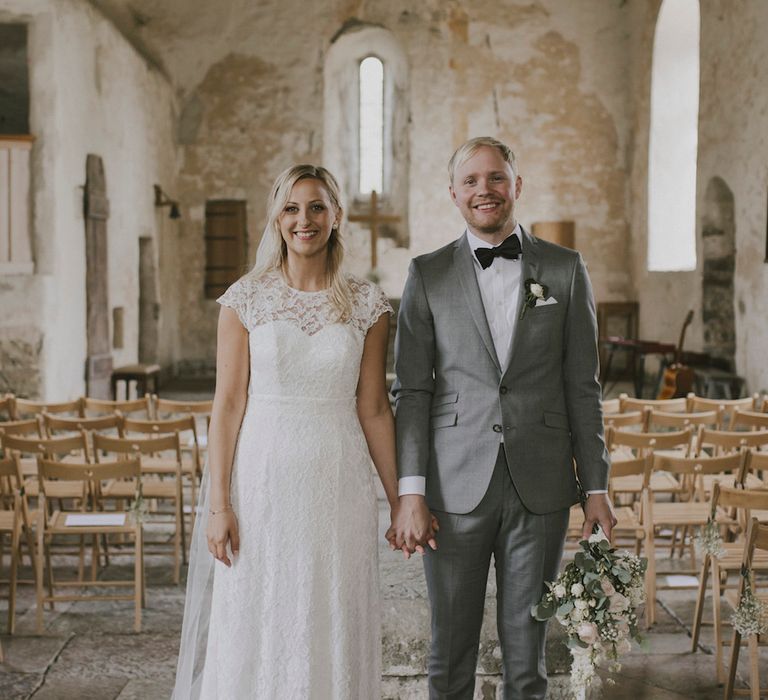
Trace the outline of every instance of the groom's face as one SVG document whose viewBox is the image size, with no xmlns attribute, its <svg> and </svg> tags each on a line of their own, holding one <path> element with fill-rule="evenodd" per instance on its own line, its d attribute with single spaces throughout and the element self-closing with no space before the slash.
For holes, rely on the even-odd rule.
<svg viewBox="0 0 768 700">
<path fill-rule="evenodd" d="M 452 198 L 472 232 L 495 243 L 510 233 L 515 227 L 514 209 L 515 201 L 519 197 L 522 185 L 521 177 L 516 177 L 509 163 L 507 163 L 497 149 L 489 146 L 482 146 L 468 159 L 456 168 L 450 191 Z"/>
</svg>

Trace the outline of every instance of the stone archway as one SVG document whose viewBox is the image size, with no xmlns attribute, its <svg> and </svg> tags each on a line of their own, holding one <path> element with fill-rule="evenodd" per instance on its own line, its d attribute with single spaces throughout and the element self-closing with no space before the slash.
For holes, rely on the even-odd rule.
<svg viewBox="0 0 768 700">
<path fill-rule="evenodd" d="M 735 206 L 733 193 L 722 178 L 715 176 L 708 183 L 705 194 L 702 233 L 703 274 L 702 281 L 702 315 L 704 335 L 704 350 L 713 357 L 728 361 L 733 369 L 736 345 L 734 295 L 735 247 Z"/>
</svg>

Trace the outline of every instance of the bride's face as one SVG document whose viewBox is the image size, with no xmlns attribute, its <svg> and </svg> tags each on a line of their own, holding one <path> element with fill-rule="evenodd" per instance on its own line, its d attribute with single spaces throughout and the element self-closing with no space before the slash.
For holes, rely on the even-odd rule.
<svg viewBox="0 0 768 700">
<path fill-rule="evenodd" d="M 338 225 L 338 214 L 324 185 L 318 179 L 307 178 L 298 181 L 293 187 L 286 203 L 278 219 L 281 235 L 287 246 L 289 255 L 293 254 L 303 257 L 312 257 L 325 254 L 333 226 Z"/>
</svg>

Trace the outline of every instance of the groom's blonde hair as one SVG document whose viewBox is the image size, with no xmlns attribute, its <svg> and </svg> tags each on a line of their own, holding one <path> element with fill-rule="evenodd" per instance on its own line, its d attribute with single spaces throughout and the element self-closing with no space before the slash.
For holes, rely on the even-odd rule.
<svg viewBox="0 0 768 700">
<path fill-rule="evenodd" d="M 492 137 L 486 136 L 481 136 L 470 139 L 461 145 L 454 153 L 448 163 L 448 168 L 450 183 L 452 186 L 456 169 L 459 167 L 476 153 L 479 148 L 484 147 L 489 147 L 494 148 L 500 153 L 502 157 L 510 166 L 515 177 L 519 175 L 515 155 L 511 148 L 502 142 Z"/>
</svg>

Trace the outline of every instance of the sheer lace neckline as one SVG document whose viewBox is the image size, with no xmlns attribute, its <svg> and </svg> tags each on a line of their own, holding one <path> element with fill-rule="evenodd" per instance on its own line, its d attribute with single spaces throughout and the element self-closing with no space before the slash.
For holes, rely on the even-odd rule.
<svg viewBox="0 0 768 700">
<path fill-rule="evenodd" d="M 301 295 L 326 294 L 330 291 L 330 288 L 326 288 L 319 290 L 302 290 L 290 285 L 284 274 L 280 270 L 276 270 L 274 273 L 281 285 L 290 292 L 294 292 Z"/>
</svg>

